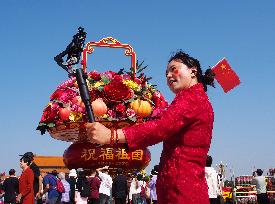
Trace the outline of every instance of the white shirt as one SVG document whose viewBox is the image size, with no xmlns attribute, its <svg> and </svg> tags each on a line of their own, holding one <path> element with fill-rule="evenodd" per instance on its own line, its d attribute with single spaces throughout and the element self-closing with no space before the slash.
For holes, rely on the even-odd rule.
<svg viewBox="0 0 275 204">
<path fill-rule="evenodd" d="M 141 188 L 143 185 L 143 181 L 137 181 L 136 177 L 135 179 L 134 177 L 131 182 L 129 194 L 129 199 L 132 200 L 132 195 L 135 194 L 141 193 Z"/>
<path fill-rule="evenodd" d="M 113 182 L 111 177 L 109 177 L 111 176 L 105 173 L 99 172 L 99 176 L 101 180 L 100 188 L 99 189 L 99 193 L 106 194 L 104 195 L 110 196 L 111 188 L 112 188 L 112 184 Z"/>
<path fill-rule="evenodd" d="M 208 192 L 209 198 L 217 198 L 219 190 L 218 185 L 218 175 L 214 168 L 212 167 L 205 167 L 205 177 L 207 182 L 208 188 Z"/>
<path fill-rule="evenodd" d="M 266 184 L 265 177 L 263 176 L 256 176 L 255 178 L 254 176 L 252 183 L 256 185 L 256 188 L 257 194 L 265 193 L 267 192 L 266 188 Z"/>
</svg>

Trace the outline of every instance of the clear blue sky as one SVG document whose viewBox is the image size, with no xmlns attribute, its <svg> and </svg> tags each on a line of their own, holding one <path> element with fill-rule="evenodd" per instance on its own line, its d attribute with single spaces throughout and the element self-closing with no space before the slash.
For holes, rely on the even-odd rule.
<svg viewBox="0 0 275 204">
<path fill-rule="evenodd" d="M 271 0 L 262 1 L 250 0 L 239 1 L 235 0 L 227 1 L 223 0 L 203 1 L 149 1 L 145 0 L 135 1 L 91 1 L 85 0 L 79 1 L 65 0 L 55 1 L 51 0 L 45 1 L 19 1 L 11 0 L 2 2 L 0 16 L 1 22 L 0 31 L 1 71 L 0 130 L 1 137 L 0 156 L 0 171 L 6 171 L 12 168 L 19 170 L 18 155 L 30 150 L 39 155 L 62 155 L 68 143 L 52 139 L 48 134 L 41 136 L 39 132 L 35 130 L 43 109 L 57 85 L 67 79 L 66 73 L 54 63 L 53 57 L 64 49 L 71 40 L 79 25 L 85 27 L 88 34 L 87 41 L 97 41 L 104 37 L 112 36 L 122 42 L 131 44 L 136 52 L 138 59 L 143 60 L 149 65 L 146 74 L 153 77 L 152 83 L 157 85 L 170 103 L 174 96 L 166 86 L 164 72 L 170 53 L 178 49 L 182 49 L 200 60 L 201 64 L 204 69 L 214 65 L 223 57 L 227 57 L 232 67 L 241 78 L 241 85 L 225 95 L 218 83 L 216 89 L 210 88 L 208 94 L 212 102 L 215 113 L 215 121 L 212 142 L 210 152 L 214 159 L 214 164 L 222 161 L 235 170 L 235 174 L 250 174 L 253 166 L 266 169 L 275 166 L 274 148 L 275 140 L 275 79 L 275 1 Z M 126 67 L 128 62 L 122 51 L 99 48 L 91 58 L 90 70 L 95 69 L 102 71 L 110 69 L 117 70 L 122 66 Z M 151 147 L 152 159 L 149 169 L 159 161 L 162 144 Z"/>
</svg>

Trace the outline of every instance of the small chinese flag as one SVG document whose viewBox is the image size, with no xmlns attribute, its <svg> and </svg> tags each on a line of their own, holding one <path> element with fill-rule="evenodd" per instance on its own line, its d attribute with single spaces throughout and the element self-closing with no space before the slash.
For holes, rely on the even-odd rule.
<svg viewBox="0 0 275 204">
<path fill-rule="evenodd" d="M 223 89 L 225 93 L 226 93 L 235 87 L 240 84 L 240 80 L 238 76 L 230 66 L 228 62 L 224 57 L 223 59 L 218 62 L 212 69 L 212 70 L 215 74 L 215 79 L 216 79 Z"/>
</svg>

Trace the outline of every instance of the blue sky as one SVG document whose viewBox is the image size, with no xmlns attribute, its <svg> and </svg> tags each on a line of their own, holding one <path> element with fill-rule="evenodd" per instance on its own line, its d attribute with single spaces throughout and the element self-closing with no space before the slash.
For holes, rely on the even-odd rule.
<svg viewBox="0 0 275 204">
<path fill-rule="evenodd" d="M 50 95 L 60 83 L 67 79 L 66 73 L 54 63 L 53 57 L 64 49 L 69 42 L 79 26 L 83 26 L 88 33 L 86 41 L 97 41 L 108 36 L 112 36 L 121 42 L 131 44 L 136 52 L 139 60 L 144 60 L 149 66 L 145 73 L 153 78 L 151 82 L 158 85 L 159 90 L 164 94 L 167 100 L 171 102 L 174 96 L 167 87 L 165 81 L 165 68 L 171 52 L 182 49 L 199 60 L 204 70 L 216 64 L 222 57 L 226 57 L 233 68 L 241 79 L 241 85 L 225 95 L 220 86 L 216 83 L 216 89 L 209 88 L 208 94 L 215 110 L 215 119 L 212 142 L 210 152 L 214 159 L 214 164 L 222 161 L 238 175 L 251 173 L 253 167 L 267 169 L 275 166 L 274 148 L 275 140 L 275 112 L 274 107 L 275 89 L 275 45 L 274 41 L 275 31 L 275 1 L 269 0 L 260 2 L 255 0 L 231 1 L 218 0 L 208 1 L 182 1 L 178 0 L 164 1 L 90 1 L 86 0 L 78 1 L 67 0 L 53 1 L 19 1 L 11 0 L 2 2 L 0 15 L 1 23 L 0 29 L 1 55 L 1 76 L 0 84 L 2 89 L 0 104 L 1 109 L 0 126 L 1 136 L 0 159 L 0 171 L 7 171 L 11 168 L 19 169 L 18 155 L 30 150 L 39 155 L 62 155 L 68 143 L 52 139 L 48 134 L 41 136 L 39 132 L 35 130 L 41 116 L 42 110 L 47 103 Z M 99 47 L 91 57 L 90 68 L 100 71 L 111 69 L 116 71 L 122 66 L 126 67 L 129 61 L 123 54 L 122 50 L 112 50 Z M 162 144 L 151 147 L 152 161 L 147 169 L 151 169 L 159 160 Z"/>
</svg>

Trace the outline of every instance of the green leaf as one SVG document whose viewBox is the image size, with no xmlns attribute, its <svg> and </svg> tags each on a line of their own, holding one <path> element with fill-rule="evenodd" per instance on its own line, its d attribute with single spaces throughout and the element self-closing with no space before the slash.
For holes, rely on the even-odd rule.
<svg viewBox="0 0 275 204">
<path fill-rule="evenodd" d="M 135 117 L 129 117 L 129 120 L 133 122 L 136 122 L 137 120 L 137 118 Z"/>
<path fill-rule="evenodd" d="M 55 125 L 54 123 L 50 123 L 46 125 L 51 128 L 56 126 Z"/>
<path fill-rule="evenodd" d="M 104 84 L 108 84 L 110 81 L 110 79 L 106 76 L 102 76 L 102 79 L 101 79 Z"/>
</svg>

